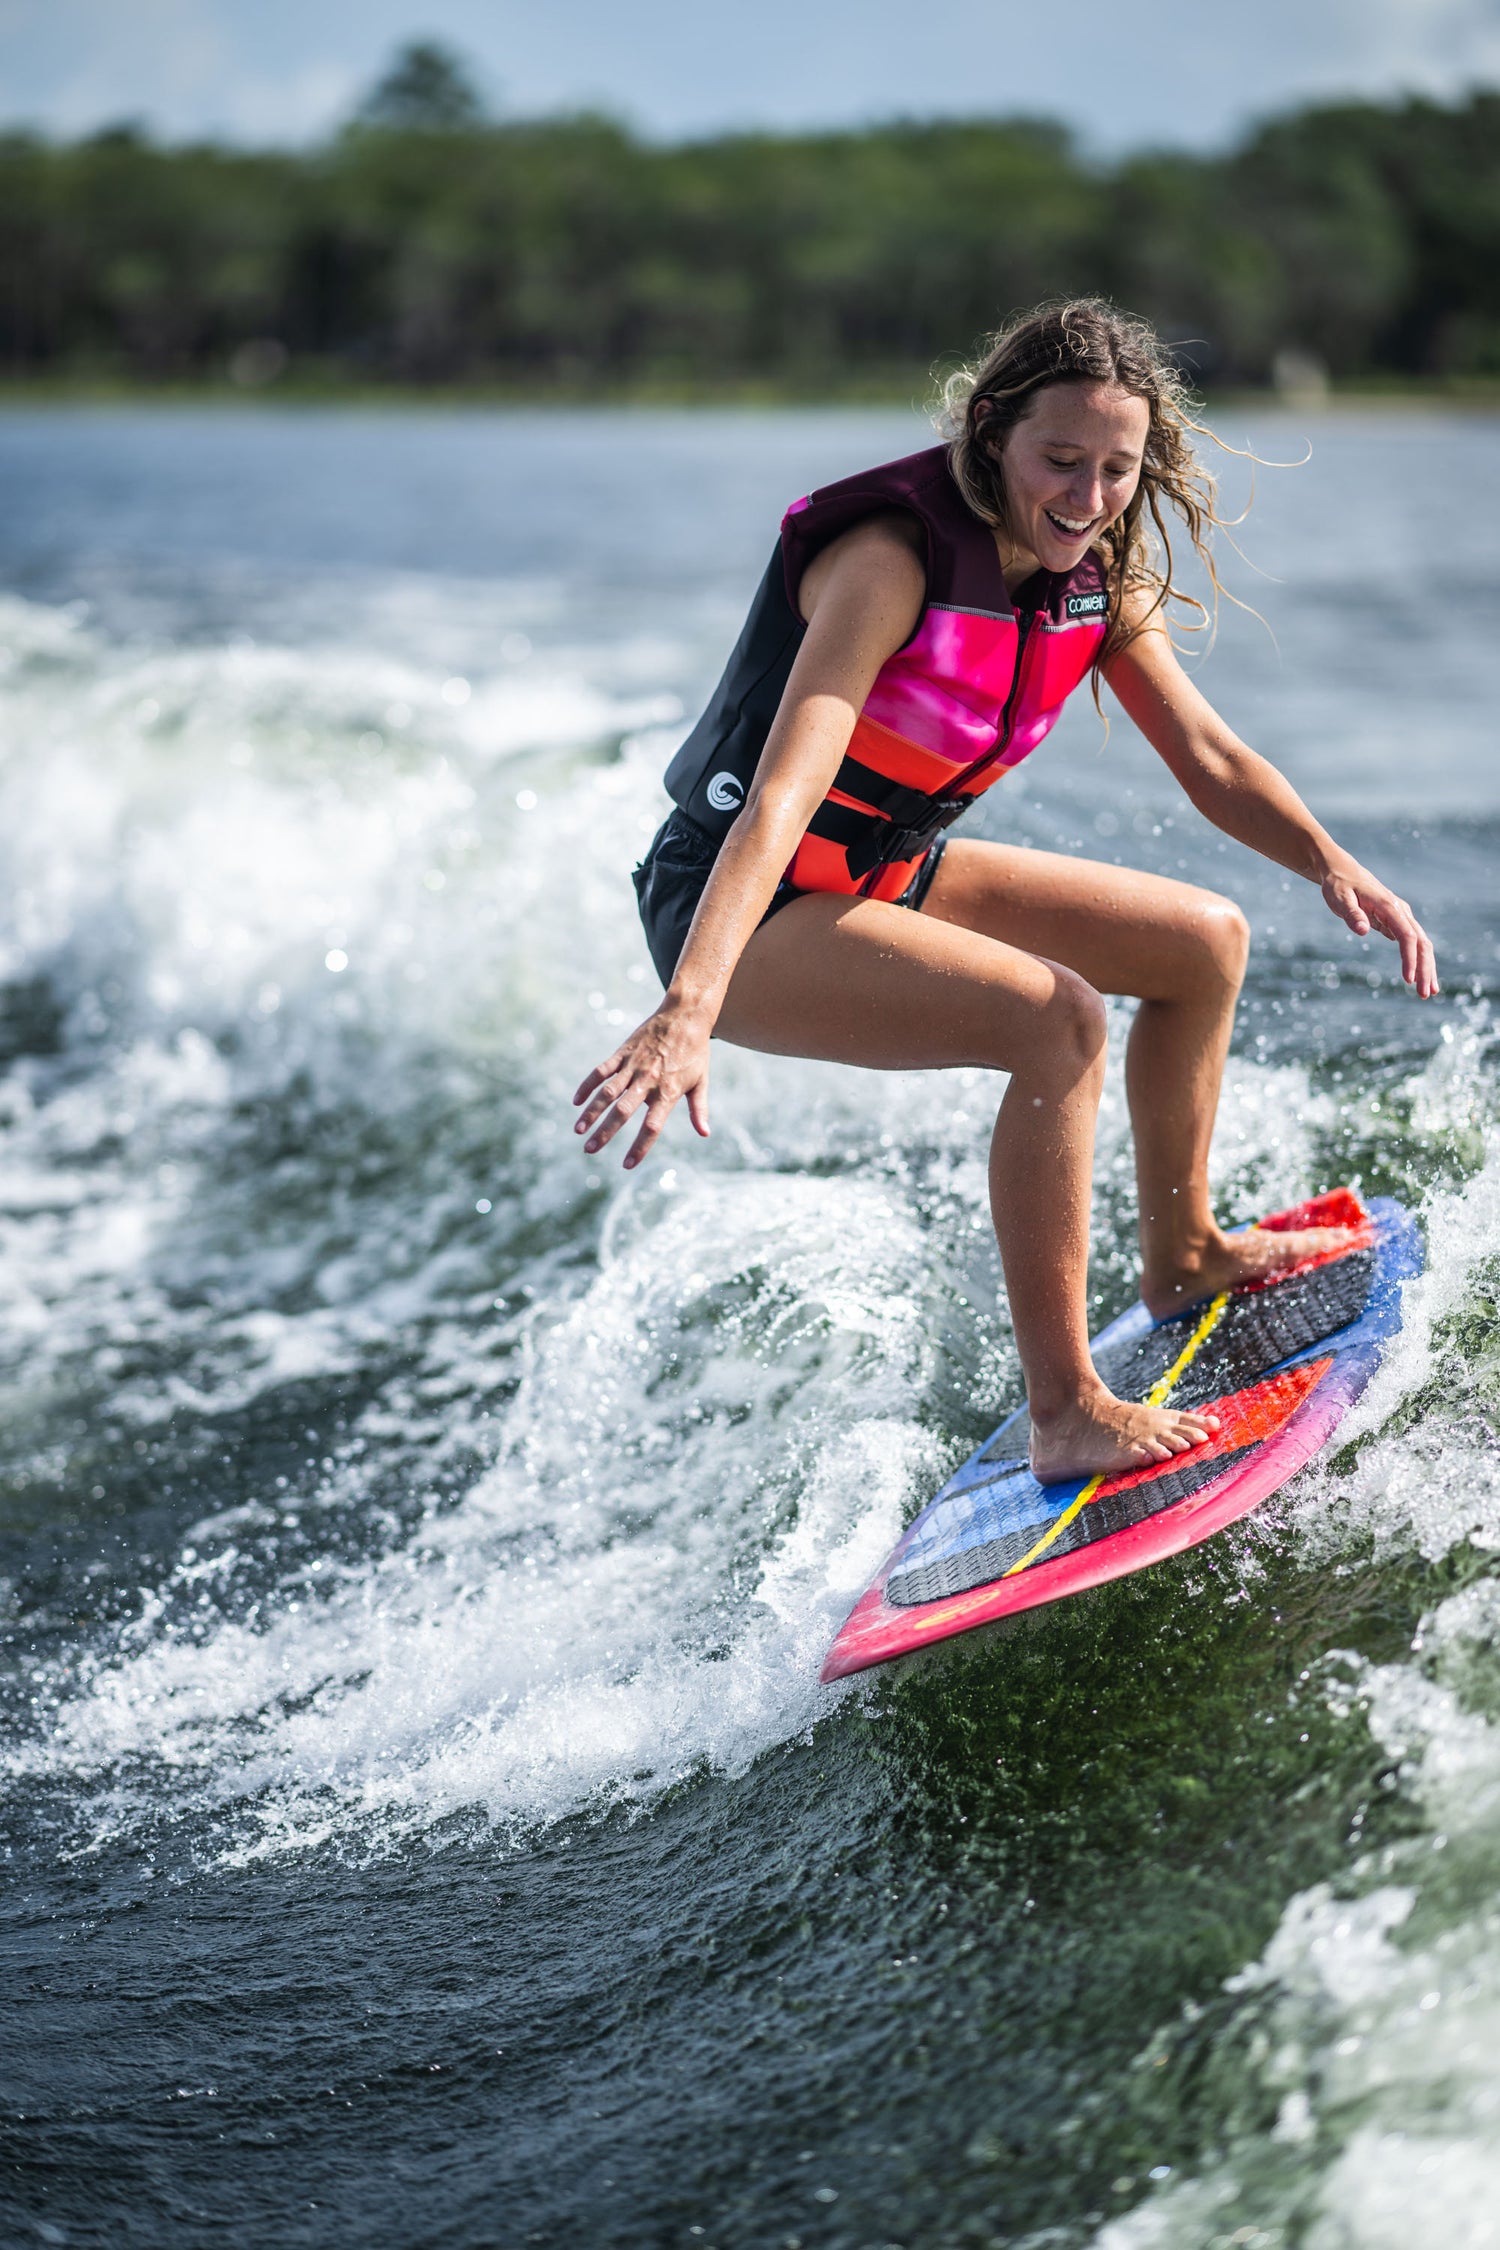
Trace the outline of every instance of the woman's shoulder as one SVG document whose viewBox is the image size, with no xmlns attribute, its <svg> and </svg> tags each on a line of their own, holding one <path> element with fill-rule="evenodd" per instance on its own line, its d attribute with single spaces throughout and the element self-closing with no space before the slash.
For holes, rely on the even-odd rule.
<svg viewBox="0 0 1500 2250">
<path fill-rule="evenodd" d="M 903 509 L 879 509 L 830 539 L 805 566 L 799 584 L 799 606 L 805 621 L 809 621 L 819 603 L 833 587 L 900 600 L 909 598 L 920 606 L 926 591 L 926 544 L 921 524 Z"/>
</svg>

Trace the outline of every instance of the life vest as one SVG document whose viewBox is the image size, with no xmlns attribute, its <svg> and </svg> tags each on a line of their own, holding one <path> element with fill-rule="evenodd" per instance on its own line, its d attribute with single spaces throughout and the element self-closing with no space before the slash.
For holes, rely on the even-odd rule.
<svg viewBox="0 0 1500 2250">
<path fill-rule="evenodd" d="M 945 446 L 938 446 L 825 487 L 792 504 L 740 638 L 707 710 L 669 766 L 665 784 L 677 805 L 720 842 L 744 803 L 806 627 L 796 606 L 802 571 L 827 542 L 876 512 L 899 509 L 918 517 L 927 541 L 924 608 L 911 638 L 882 665 L 854 727 L 846 755 L 785 872 L 792 888 L 896 899 L 911 881 L 934 838 L 1003 773 L 1027 757 L 1055 724 L 1067 695 L 1087 676 L 1108 629 L 1108 596 L 1103 563 L 1091 552 L 1067 575 L 1038 571 L 1010 596 L 992 530 L 969 509 L 952 477 Z"/>
</svg>

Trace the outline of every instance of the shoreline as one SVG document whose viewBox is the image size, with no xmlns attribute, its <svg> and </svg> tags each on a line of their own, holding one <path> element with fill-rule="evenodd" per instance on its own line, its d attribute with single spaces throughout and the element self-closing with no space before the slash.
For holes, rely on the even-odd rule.
<svg viewBox="0 0 1500 2250">
<path fill-rule="evenodd" d="M 935 396 L 932 376 L 914 373 L 908 381 L 899 377 L 834 386 L 786 381 L 699 383 L 656 381 L 614 385 L 512 384 L 496 381 L 434 385 L 290 376 L 255 387 L 222 379 L 144 381 L 119 377 L 82 374 L 0 380 L 0 411 L 37 406 L 98 407 L 126 406 L 301 409 L 342 408 L 551 411 L 608 410 L 664 411 L 905 410 L 923 414 Z M 1236 386 L 1201 394 L 1205 412 L 1231 409 L 1316 414 L 1349 410 L 1441 410 L 1486 414 L 1500 413 L 1500 379 L 1394 381 L 1372 377 L 1306 392 Z"/>
</svg>

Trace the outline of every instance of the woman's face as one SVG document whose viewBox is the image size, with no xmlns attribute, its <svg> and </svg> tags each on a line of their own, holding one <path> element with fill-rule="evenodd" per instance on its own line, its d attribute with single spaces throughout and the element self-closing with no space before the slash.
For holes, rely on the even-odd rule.
<svg viewBox="0 0 1500 2250">
<path fill-rule="evenodd" d="M 1027 414 L 1008 433 L 1001 454 L 1008 515 L 1014 540 L 1048 570 L 1065 573 L 1079 563 L 1093 540 L 1122 514 L 1137 489 L 1149 426 L 1147 402 L 1110 383 L 1066 381 L 1049 385 L 1036 394 Z"/>
</svg>

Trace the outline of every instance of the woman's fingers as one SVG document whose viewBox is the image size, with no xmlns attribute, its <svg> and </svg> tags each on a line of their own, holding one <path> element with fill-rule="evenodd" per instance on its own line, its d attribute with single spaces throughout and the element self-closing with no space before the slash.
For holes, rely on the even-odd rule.
<svg viewBox="0 0 1500 2250">
<path fill-rule="evenodd" d="M 1434 950 L 1427 934 L 1404 901 L 1395 900 L 1395 927 L 1390 932 L 1400 947 L 1402 978 L 1423 998 L 1432 997 L 1438 990 Z"/>
<path fill-rule="evenodd" d="M 624 1169 L 635 1169 L 651 1151 L 680 1095 L 674 1090 L 645 1076 L 633 1079 L 612 1094 L 607 1084 L 601 1087 L 576 1127 L 584 1131 L 597 1114 L 601 1121 L 585 1143 L 585 1154 L 597 1153 L 645 1106 L 641 1127 L 625 1159 Z M 696 1130 L 706 1138 L 709 1132 L 706 1082 L 699 1080 L 686 1092 L 689 1111 Z"/>
<path fill-rule="evenodd" d="M 575 1124 L 575 1132 L 581 1134 L 587 1132 L 604 1112 L 618 1099 L 630 1082 L 626 1073 L 622 1071 L 604 1079 Z"/>
<path fill-rule="evenodd" d="M 646 1157 L 659 1135 L 674 1102 L 670 1100 L 654 1099 L 647 1102 L 645 1115 L 636 1138 L 624 1160 L 624 1169 L 635 1169 Z"/>
<path fill-rule="evenodd" d="M 701 1135 L 708 1134 L 708 1040 L 712 1024 L 662 1010 L 637 1027 L 613 1054 L 585 1077 L 573 1099 L 582 1110 L 575 1122 L 575 1134 L 586 1135 L 583 1152 L 593 1155 L 605 1147 L 644 1105 L 647 1113 L 625 1163 L 628 1170 L 636 1167 L 650 1151 L 678 1100 L 686 1091 L 694 1125 Z"/>
<path fill-rule="evenodd" d="M 1330 902 L 1336 911 L 1356 935 L 1364 936 L 1369 934 L 1371 925 L 1355 885 L 1342 880 L 1333 886 L 1333 896 Z"/>
<path fill-rule="evenodd" d="M 1371 879 L 1363 882 L 1341 877 L 1324 886 L 1328 903 L 1357 936 L 1368 936 L 1374 929 L 1397 944 L 1400 954 L 1402 978 L 1423 998 L 1433 997 L 1439 990 L 1434 951 L 1431 942 L 1407 903 Z"/>
<path fill-rule="evenodd" d="M 608 1144 L 650 1096 L 650 1090 L 633 1081 L 617 1097 L 585 1144 L 585 1153 L 594 1154 Z"/>
<path fill-rule="evenodd" d="M 626 1170 L 636 1167 L 653 1146 L 679 1097 L 678 1093 L 646 1072 L 628 1077 L 621 1073 L 621 1084 L 610 1080 L 601 1085 L 575 1126 L 575 1131 L 590 1133 L 584 1144 L 584 1153 L 593 1155 L 605 1147 L 644 1105 L 647 1117 L 625 1161 Z"/>
<path fill-rule="evenodd" d="M 1421 933 L 1409 911 L 1404 910 L 1393 934 L 1399 950 L 1403 980 L 1411 986 L 1417 983 L 1421 959 Z"/>
<path fill-rule="evenodd" d="M 1432 997 L 1438 990 L 1434 950 L 1428 936 L 1405 901 L 1386 893 L 1372 909 L 1379 928 L 1399 946 L 1402 978 L 1423 998 Z"/>
<path fill-rule="evenodd" d="M 624 1060 L 625 1048 L 620 1048 L 589 1073 L 572 1097 L 574 1106 L 581 1104 L 607 1079 L 614 1075 Z"/>
</svg>

